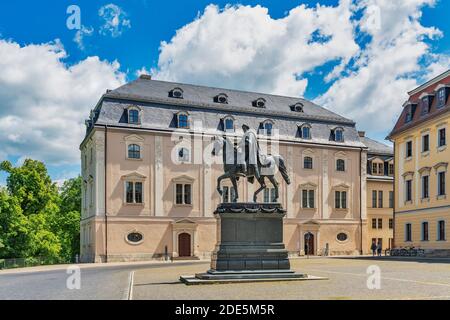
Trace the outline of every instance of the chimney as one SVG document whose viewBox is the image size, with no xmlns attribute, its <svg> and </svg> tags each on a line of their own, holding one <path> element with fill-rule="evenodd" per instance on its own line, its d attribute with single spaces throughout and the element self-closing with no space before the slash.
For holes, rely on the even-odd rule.
<svg viewBox="0 0 450 320">
<path fill-rule="evenodd" d="M 140 79 L 150 80 L 152 79 L 151 75 L 145 74 L 141 74 L 140 77 Z"/>
<path fill-rule="evenodd" d="M 365 138 L 365 131 L 358 131 L 359 137 L 363 138 L 364 136 Z"/>
</svg>

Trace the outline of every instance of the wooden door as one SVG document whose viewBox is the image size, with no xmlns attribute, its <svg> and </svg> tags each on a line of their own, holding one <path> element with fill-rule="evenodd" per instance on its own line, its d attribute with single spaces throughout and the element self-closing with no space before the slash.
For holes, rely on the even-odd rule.
<svg viewBox="0 0 450 320">
<path fill-rule="evenodd" d="M 306 255 L 314 255 L 314 235 L 311 233 L 306 233 L 304 236 L 304 240 L 305 246 L 304 250 Z"/>
<path fill-rule="evenodd" d="M 191 238 L 190 234 L 186 233 L 180 233 L 178 237 L 178 252 L 180 257 L 187 257 L 191 256 Z"/>
</svg>

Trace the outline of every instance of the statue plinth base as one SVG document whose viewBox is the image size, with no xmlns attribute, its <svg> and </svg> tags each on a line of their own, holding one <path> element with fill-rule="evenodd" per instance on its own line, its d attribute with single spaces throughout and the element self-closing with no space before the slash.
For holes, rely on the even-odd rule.
<svg viewBox="0 0 450 320">
<path fill-rule="evenodd" d="M 180 280 L 187 284 L 195 284 L 225 282 L 243 282 L 285 280 L 302 280 L 313 279 L 304 274 L 299 274 L 290 269 L 290 264 L 287 251 L 283 242 L 283 219 L 286 213 L 280 203 L 221 203 L 216 210 L 215 216 L 218 220 L 217 228 L 218 242 L 211 258 L 211 269 L 206 272 L 187 277 L 181 277 Z"/>
</svg>

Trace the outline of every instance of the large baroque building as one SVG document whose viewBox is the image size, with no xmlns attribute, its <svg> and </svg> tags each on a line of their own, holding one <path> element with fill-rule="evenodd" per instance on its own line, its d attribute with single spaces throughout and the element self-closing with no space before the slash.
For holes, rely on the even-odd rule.
<svg viewBox="0 0 450 320">
<path fill-rule="evenodd" d="M 389 137 L 394 143 L 395 149 L 395 191 L 396 195 L 395 206 L 395 244 L 399 247 L 419 247 L 425 249 L 426 253 L 432 255 L 450 255 L 450 243 L 447 237 L 449 231 L 450 215 L 450 199 L 448 195 L 447 176 L 450 152 L 447 135 L 450 123 L 450 109 L 448 101 L 450 90 L 450 70 L 409 92 L 409 99 L 404 103 L 402 112 L 396 124 Z"/>
<path fill-rule="evenodd" d="M 224 193 L 222 197 L 216 192 L 217 179 L 223 172 L 223 164 L 208 161 L 214 136 L 228 134 L 238 137 L 242 134 L 241 126 L 245 124 L 259 132 L 261 142 L 285 158 L 292 184 L 281 183 L 279 200 L 287 211 L 284 227 L 284 242 L 291 255 L 357 254 L 368 252 L 371 238 L 383 238 L 383 243 L 389 244 L 390 235 L 367 229 L 372 217 L 385 225 L 389 215 L 387 210 L 370 208 L 371 201 L 367 196 L 370 189 L 387 195 L 392 182 L 389 176 L 390 155 L 387 147 L 365 137 L 357 131 L 354 122 L 304 99 L 152 80 L 150 76 L 144 75 L 136 80 L 104 94 L 91 113 L 87 126 L 86 136 L 80 146 L 83 176 L 81 234 L 81 260 L 87 262 L 162 259 L 208 258 L 216 243 L 216 220 L 213 213 L 219 202 L 230 201 L 233 191 L 229 181 L 223 180 Z M 241 201 L 251 201 L 258 184 L 244 183 L 242 178 L 238 186 Z M 270 185 L 260 195 L 258 201 L 271 201 L 274 189 Z M 375 172 L 367 172 L 367 167 L 382 162 L 387 166 Z"/>
</svg>

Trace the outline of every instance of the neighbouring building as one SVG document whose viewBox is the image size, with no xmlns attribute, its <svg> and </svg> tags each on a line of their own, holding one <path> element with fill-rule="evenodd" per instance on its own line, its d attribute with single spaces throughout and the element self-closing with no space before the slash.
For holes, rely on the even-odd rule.
<svg viewBox="0 0 450 320">
<path fill-rule="evenodd" d="M 450 255 L 450 244 L 447 238 L 450 220 L 450 199 L 448 195 L 447 179 L 448 165 L 450 158 L 450 152 L 447 135 L 450 121 L 450 109 L 448 101 L 450 90 L 450 70 L 409 92 L 409 99 L 403 104 L 403 111 L 389 137 L 394 142 L 395 150 L 395 191 L 396 195 L 395 204 L 395 245 L 399 247 L 408 247 L 412 246 L 423 248 L 428 255 Z"/>
<path fill-rule="evenodd" d="M 217 177 L 223 173 L 223 164 L 204 162 L 203 154 L 211 154 L 212 137 L 226 133 L 239 137 L 242 133 L 241 125 L 246 124 L 259 132 L 261 141 L 269 142 L 269 148 L 276 147 L 286 161 L 292 184 L 281 183 L 279 200 L 287 211 L 284 227 L 284 242 L 291 255 L 356 254 L 369 252 L 369 237 L 382 238 L 384 243 L 388 243 L 390 234 L 368 229 L 368 218 L 383 219 L 383 224 L 388 224 L 388 210 L 368 208 L 368 187 L 384 192 L 387 201 L 390 182 L 388 171 L 367 174 L 367 164 L 383 161 L 387 171 L 392 162 L 386 148 L 369 139 L 360 136 L 354 122 L 304 99 L 152 80 L 150 76 L 143 75 L 137 79 L 116 89 L 107 91 L 100 99 L 86 122 L 87 128 L 86 135 L 80 146 L 83 176 L 81 234 L 81 258 L 83 262 L 141 260 L 170 258 L 177 259 L 208 258 L 216 243 L 216 222 L 213 213 L 219 202 L 230 200 L 234 191 L 228 180 L 223 182 L 224 193 L 221 198 L 216 191 Z M 241 201 L 250 201 L 257 184 L 245 183 L 241 180 L 238 186 Z M 257 200 L 272 201 L 273 188 L 269 185 Z M 272 135 L 277 131 L 277 143 Z"/>
<path fill-rule="evenodd" d="M 366 137 L 364 132 L 360 132 L 361 141 L 368 147 L 367 172 L 367 231 L 368 245 L 367 249 L 369 252 L 373 241 L 377 244 L 381 243 L 383 251 L 393 247 L 393 231 L 394 185 L 394 159 L 393 148 L 379 142 Z"/>
</svg>

